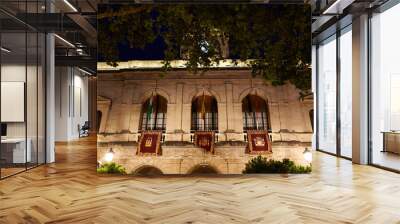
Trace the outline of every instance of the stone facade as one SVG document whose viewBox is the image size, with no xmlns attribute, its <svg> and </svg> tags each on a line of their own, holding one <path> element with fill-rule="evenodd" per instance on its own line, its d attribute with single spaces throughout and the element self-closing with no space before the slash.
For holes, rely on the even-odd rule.
<svg viewBox="0 0 400 224">
<path fill-rule="evenodd" d="M 99 147 L 98 160 L 101 161 L 104 151 L 111 145 L 116 151 L 116 160 L 131 171 L 140 166 L 149 165 L 157 167 L 164 173 L 187 173 L 190 169 L 188 164 L 195 166 L 202 161 L 212 166 L 221 173 L 240 173 L 246 163 L 251 156 L 244 153 L 245 149 L 243 125 L 242 100 L 249 94 L 255 94 L 266 100 L 269 110 L 272 142 L 274 142 L 271 158 L 281 158 L 283 154 L 288 158 L 295 160 L 299 163 L 304 164 L 302 153 L 305 145 L 311 144 L 312 128 L 310 118 L 310 111 L 313 107 L 313 100 L 299 100 L 299 90 L 292 85 L 273 86 L 262 79 L 253 77 L 249 70 L 214 70 L 201 74 L 192 74 L 184 70 L 175 70 L 163 75 L 161 71 L 122 71 L 110 73 L 99 73 L 98 78 L 98 109 L 101 113 L 101 118 L 98 137 Z M 156 93 L 164 97 L 167 101 L 167 111 L 166 130 L 164 134 L 163 155 L 155 157 L 139 157 L 135 155 L 137 141 L 139 136 L 140 115 L 143 104 L 152 94 Z M 218 106 L 218 142 L 215 155 L 209 155 L 205 158 L 201 149 L 190 144 L 193 134 L 191 130 L 191 113 L 192 99 L 203 94 L 210 95 L 216 98 Z M 183 146 L 171 146 L 171 142 L 183 142 L 190 143 Z M 239 142 L 239 146 L 231 146 L 228 142 Z M 227 166 L 232 168 L 222 168 Z"/>
<path fill-rule="evenodd" d="M 246 164 L 249 160 L 258 155 L 245 153 L 245 144 L 239 146 L 237 145 L 233 146 L 228 144 L 224 145 L 216 146 L 214 154 L 209 153 L 205 153 L 203 149 L 192 145 L 174 146 L 162 145 L 162 155 L 158 156 L 136 156 L 137 144 L 123 144 L 119 143 L 105 144 L 100 143 L 98 147 L 98 157 L 100 161 L 112 146 L 115 153 L 115 162 L 124 166 L 128 174 L 134 174 L 143 167 L 149 166 L 158 168 L 163 174 L 192 174 L 193 171 L 200 166 L 210 166 L 219 174 L 241 174 Z M 279 143 L 273 143 L 273 153 L 262 154 L 266 157 L 275 160 L 281 160 L 285 158 L 289 158 L 299 165 L 309 165 L 304 159 L 303 154 L 304 148 L 310 145 L 297 143 L 293 144 Z"/>
</svg>

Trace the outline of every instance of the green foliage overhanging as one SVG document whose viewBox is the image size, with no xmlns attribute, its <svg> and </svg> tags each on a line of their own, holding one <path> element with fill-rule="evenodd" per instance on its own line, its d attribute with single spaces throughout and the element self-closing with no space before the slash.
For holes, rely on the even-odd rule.
<svg viewBox="0 0 400 224">
<path fill-rule="evenodd" d="M 102 164 L 98 169 L 97 167 L 97 172 L 100 173 L 118 174 L 126 174 L 125 168 L 124 167 L 120 165 L 115 163 L 116 162 L 109 162 L 111 163 L 106 163 Z"/>
<path fill-rule="evenodd" d="M 118 44 L 123 42 L 128 43 L 131 48 L 142 48 L 155 41 L 157 37 L 162 37 L 166 44 L 163 63 L 165 71 L 169 70 L 171 60 L 180 58 L 181 49 L 185 49 L 187 62 L 186 68 L 194 73 L 206 71 L 212 64 L 216 64 L 225 59 L 223 52 L 224 45 L 229 44 L 229 55 L 235 55 L 235 61 L 244 61 L 248 59 L 255 59 L 249 65 L 253 75 L 261 76 L 275 85 L 281 85 L 289 81 L 302 91 L 309 91 L 311 83 L 311 71 L 310 67 L 311 59 L 311 14 L 309 5 L 260 5 L 254 4 L 244 5 L 198 5 L 178 4 L 176 5 L 131 5 L 103 8 L 98 16 L 99 38 L 99 52 L 108 64 L 116 66 L 119 59 Z"/>
<path fill-rule="evenodd" d="M 255 173 L 294 173 L 298 174 L 303 173 L 310 173 L 312 170 L 311 166 L 305 166 L 297 165 L 292 161 L 288 159 L 284 159 L 281 161 L 272 160 L 268 160 L 267 158 L 261 156 L 257 156 L 249 161 L 246 165 L 245 169 L 243 171 L 244 174 Z"/>
</svg>

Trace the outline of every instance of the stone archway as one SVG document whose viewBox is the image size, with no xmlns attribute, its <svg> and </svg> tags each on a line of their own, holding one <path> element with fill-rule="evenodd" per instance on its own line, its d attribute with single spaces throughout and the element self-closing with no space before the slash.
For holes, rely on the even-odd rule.
<svg viewBox="0 0 400 224">
<path fill-rule="evenodd" d="M 97 110 L 96 115 L 96 130 L 98 134 L 100 128 L 102 116 L 102 112 L 99 110 Z"/>
<path fill-rule="evenodd" d="M 219 171 L 214 167 L 210 165 L 206 164 L 200 164 L 193 167 L 193 168 L 189 170 L 188 174 L 191 175 L 195 175 L 212 174 L 219 174 Z"/>
<path fill-rule="evenodd" d="M 225 101 L 221 95 L 217 92 L 214 90 L 210 88 L 203 88 L 199 89 L 195 88 L 195 89 L 185 94 L 184 99 L 183 98 L 184 103 L 191 103 L 196 97 L 203 96 L 203 95 L 215 97 L 216 101 L 220 103 L 225 103 Z"/>
<path fill-rule="evenodd" d="M 138 168 L 134 171 L 134 175 L 143 176 L 158 176 L 163 175 L 163 172 L 158 168 L 153 166 L 147 165 L 145 165 Z"/>
<path fill-rule="evenodd" d="M 106 97 L 100 96 L 98 94 L 97 99 L 97 111 L 100 111 L 101 115 L 101 120 L 100 118 L 98 122 L 99 126 L 98 129 L 98 133 L 105 133 L 110 109 L 111 109 L 112 101 L 112 100 Z"/>
<path fill-rule="evenodd" d="M 239 95 L 238 101 L 241 102 L 242 102 L 244 98 L 248 96 L 250 94 L 256 95 L 260 97 L 268 103 L 270 102 L 269 99 L 270 98 L 266 92 L 262 88 L 258 87 L 251 87 L 242 91 Z"/>
<path fill-rule="evenodd" d="M 147 100 L 152 96 L 155 95 L 159 95 L 165 98 L 168 103 L 174 103 L 170 96 L 170 94 L 165 90 L 161 88 L 153 89 L 155 88 L 151 88 L 149 89 L 148 89 L 144 92 L 141 95 L 138 100 L 139 100 L 138 103 L 143 103 Z"/>
</svg>

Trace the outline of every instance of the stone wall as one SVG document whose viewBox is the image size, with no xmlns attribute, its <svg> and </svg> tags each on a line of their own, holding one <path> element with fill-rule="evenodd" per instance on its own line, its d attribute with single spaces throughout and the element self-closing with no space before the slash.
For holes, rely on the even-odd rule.
<svg viewBox="0 0 400 224">
<path fill-rule="evenodd" d="M 228 145 L 220 146 L 216 146 L 214 154 L 204 152 L 202 148 L 197 147 L 193 145 L 173 146 L 162 145 L 162 155 L 156 156 L 146 156 L 136 155 L 137 148 L 136 144 L 118 144 L 113 144 L 99 145 L 97 156 L 100 162 L 104 156 L 112 146 L 115 158 L 114 161 L 126 168 L 127 173 L 134 174 L 144 167 L 156 167 L 164 174 L 190 174 L 196 168 L 200 166 L 211 166 L 218 174 L 241 174 L 246 164 L 249 160 L 258 155 L 245 153 L 246 145 L 238 145 L 234 146 Z M 281 160 L 285 158 L 289 158 L 299 165 L 308 165 L 303 156 L 304 149 L 310 145 L 298 144 L 273 143 L 273 153 L 263 154 L 266 158 L 277 160 Z"/>
<path fill-rule="evenodd" d="M 299 90 L 290 84 L 279 86 L 272 86 L 260 78 L 252 78 L 249 70 L 228 70 L 224 71 L 210 71 L 202 75 L 193 75 L 183 71 L 175 71 L 165 75 L 161 79 L 160 72 L 134 71 L 115 73 L 110 74 L 100 73 L 98 79 L 98 108 L 102 113 L 102 117 L 99 132 L 99 142 L 120 141 L 136 141 L 139 127 L 142 104 L 155 92 L 168 100 L 166 134 L 166 141 L 190 141 L 191 108 L 192 99 L 203 94 L 213 95 L 218 103 L 218 126 L 221 137 L 220 141 L 243 140 L 242 100 L 249 94 L 256 94 L 266 100 L 269 108 L 273 141 L 290 141 L 311 142 L 312 129 L 309 112 L 313 107 L 312 100 L 299 101 Z"/>
</svg>

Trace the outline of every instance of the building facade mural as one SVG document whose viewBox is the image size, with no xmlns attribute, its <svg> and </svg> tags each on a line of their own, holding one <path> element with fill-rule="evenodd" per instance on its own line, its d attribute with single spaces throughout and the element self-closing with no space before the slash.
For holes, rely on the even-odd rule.
<svg viewBox="0 0 400 224">
<path fill-rule="evenodd" d="M 240 174 L 248 160 L 257 155 L 247 153 L 247 130 L 264 130 L 268 131 L 272 145 L 272 152 L 264 155 L 270 158 L 277 159 L 289 158 L 299 164 L 307 164 L 303 157 L 304 148 L 311 144 L 312 132 L 312 125 L 309 114 L 313 107 L 313 99 L 300 99 L 299 90 L 292 84 L 274 86 L 262 79 L 251 75 L 251 71 L 246 69 L 215 69 L 202 74 L 193 74 L 183 69 L 168 72 L 164 74 L 158 70 L 124 70 L 115 72 L 107 71 L 98 74 L 98 114 L 101 114 L 98 137 L 98 160 L 101 164 L 106 154 L 112 148 L 114 155 L 114 160 L 126 168 L 128 173 L 137 173 L 141 170 L 159 171 L 165 174 L 189 174 L 200 169 L 223 174 Z M 145 130 L 156 130 L 161 131 L 161 155 L 143 156 L 136 153 L 140 137 Z M 215 135 L 215 142 L 214 153 L 209 153 L 194 144 L 195 131 L 213 131 Z"/>
</svg>

